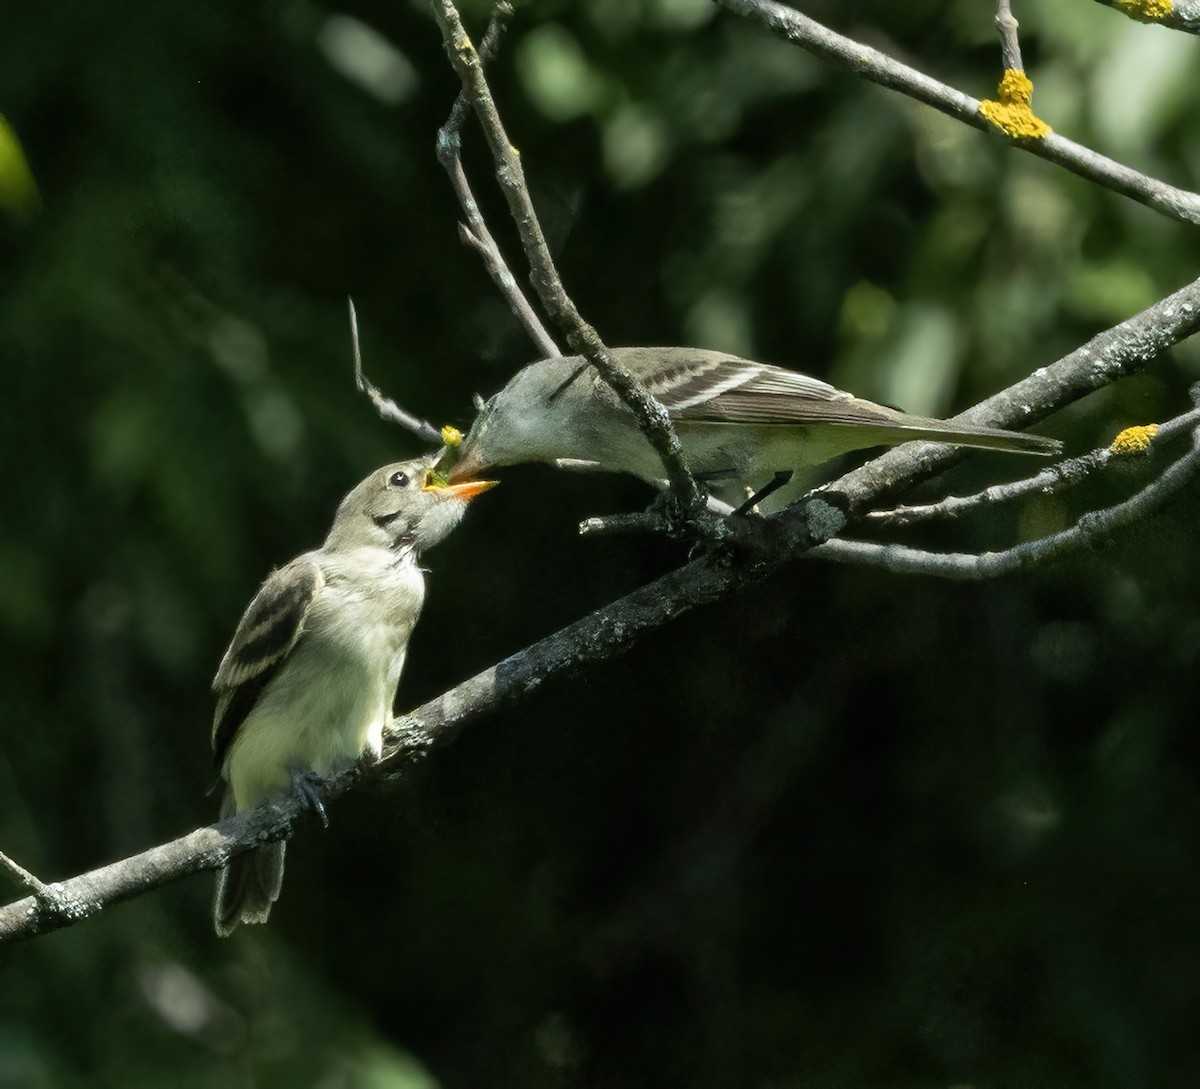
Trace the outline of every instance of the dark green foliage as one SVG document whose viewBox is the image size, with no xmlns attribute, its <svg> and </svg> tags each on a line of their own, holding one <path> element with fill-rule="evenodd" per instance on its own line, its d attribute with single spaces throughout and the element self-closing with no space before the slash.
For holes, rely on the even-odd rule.
<svg viewBox="0 0 1200 1089">
<path fill-rule="evenodd" d="M 172 886 L 4 955 L 0 1010 L 0 1084 L 16 1086 L 1056 1086 L 1194 1085 L 1198 927 L 1196 490 L 1104 549 L 1030 577 L 971 587 L 803 563 L 731 604 L 694 613 L 633 651 L 475 726 L 397 782 L 358 792 L 292 845 L 287 886 L 268 928 L 213 939 L 208 878 Z M 455 229 L 457 210 L 432 149 L 457 87 L 424 4 L 357 4 L 337 15 L 309 2 L 109 4 L 7 4 L 0 22 L 0 109 L 21 139 L 41 195 L 40 213 L 0 219 L 0 435 L 6 459 L 0 589 L 0 847 L 48 881 L 85 870 L 212 820 L 209 681 L 242 609 L 269 569 L 321 541 L 339 496 L 371 467 L 417 451 L 353 390 L 345 295 L 357 299 L 367 371 L 386 391 L 435 424 L 469 424 L 472 392 L 491 393 L 533 353 Z M 521 7 L 493 83 L 574 299 L 610 343 L 697 343 L 796 367 L 916 412 L 945 414 L 1003 386 L 1196 276 L 1192 231 L 810 58 L 700 0 L 540 1 Z M 577 538 L 581 516 L 639 507 L 648 496 L 636 482 L 518 469 L 430 559 L 429 598 L 400 694 L 410 707 L 685 558 L 661 541 Z M 1100 4 L 1017 5 L 1036 109 L 1058 130 L 1185 186 L 1198 155 L 1196 38 L 1131 24 Z M 1000 67 L 988 4 L 816 3 L 807 9 L 980 97 L 993 91 Z M 1200 354 L 1188 344 L 1144 374 L 1073 408 L 1049 426 L 1075 452 L 1185 408 Z M 932 548 L 984 550 L 1054 526 L 1128 482 L 906 536 Z M 372 95 L 327 59 L 356 32 L 349 14 L 404 53 Z M 480 196 L 514 266 L 518 251 L 471 123 L 466 156 Z M 979 454 L 940 485 L 964 492 L 1028 465 Z"/>
</svg>

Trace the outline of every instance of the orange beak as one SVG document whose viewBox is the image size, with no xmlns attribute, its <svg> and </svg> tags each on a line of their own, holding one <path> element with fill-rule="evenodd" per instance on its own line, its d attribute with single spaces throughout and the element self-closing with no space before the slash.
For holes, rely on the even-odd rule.
<svg viewBox="0 0 1200 1089">
<path fill-rule="evenodd" d="M 427 482 L 422 487 L 423 491 L 436 494 L 450 498 L 469 500 L 496 486 L 499 482 L 490 480 L 476 480 L 457 484 L 439 484 Z"/>
</svg>

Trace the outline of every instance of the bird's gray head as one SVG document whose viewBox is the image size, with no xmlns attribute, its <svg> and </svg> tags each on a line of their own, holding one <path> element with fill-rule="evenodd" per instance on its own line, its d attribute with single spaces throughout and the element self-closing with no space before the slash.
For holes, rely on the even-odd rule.
<svg viewBox="0 0 1200 1089">
<path fill-rule="evenodd" d="M 572 413 L 582 399 L 563 396 L 567 387 L 577 382 L 586 382 L 587 363 L 579 356 L 543 360 L 526 366 L 516 374 L 502 390 L 485 403 L 447 471 L 447 479 L 453 482 L 473 480 L 485 471 L 498 467 L 572 456 Z"/>
<path fill-rule="evenodd" d="M 440 484 L 431 480 L 431 470 L 436 456 L 426 457 L 390 464 L 377 469 L 355 487 L 342 501 L 325 544 L 325 548 L 348 549 L 359 547 L 411 548 L 418 553 L 434 546 L 446 537 L 460 521 L 470 500 L 493 486 L 491 480 L 455 485 Z"/>
</svg>

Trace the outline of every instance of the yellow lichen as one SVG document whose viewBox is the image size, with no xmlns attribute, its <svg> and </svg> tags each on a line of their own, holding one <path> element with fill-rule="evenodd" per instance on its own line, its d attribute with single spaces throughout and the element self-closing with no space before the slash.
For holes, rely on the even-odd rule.
<svg viewBox="0 0 1200 1089">
<path fill-rule="evenodd" d="M 978 112 L 981 116 L 1012 139 L 1021 140 L 1041 140 L 1053 130 L 1033 113 L 1031 105 L 1033 87 L 1032 82 L 1021 70 L 1007 69 L 997 89 L 998 99 L 981 101 Z"/>
<path fill-rule="evenodd" d="M 1110 445 L 1110 452 L 1116 456 L 1124 456 L 1141 453 L 1148 449 L 1158 430 L 1158 424 L 1151 424 L 1126 428 L 1117 435 Z"/>
<path fill-rule="evenodd" d="M 445 446 L 453 448 L 460 446 L 463 440 L 463 435 L 460 430 L 451 425 L 447 424 L 441 430 L 440 435 Z"/>
<path fill-rule="evenodd" d="M 1162 22 L 1174 12 L 1174 0 L 1116 0 L 1115 6 L 1128 17 L 1137 21 L 1152 23 Z"/>
</svg>

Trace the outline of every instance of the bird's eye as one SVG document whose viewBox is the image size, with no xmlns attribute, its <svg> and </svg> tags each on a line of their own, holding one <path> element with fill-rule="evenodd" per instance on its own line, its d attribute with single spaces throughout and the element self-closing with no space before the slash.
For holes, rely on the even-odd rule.
<svg viewBox="0 0 1200 1089">
<path fill-rule="evenodd" d="M 389 486 L 398 487 L 407 487 L 409 483 L 409 477 L 402 471 L 397 471 L 390 476 L 389 481 Z"/>
</svg>

